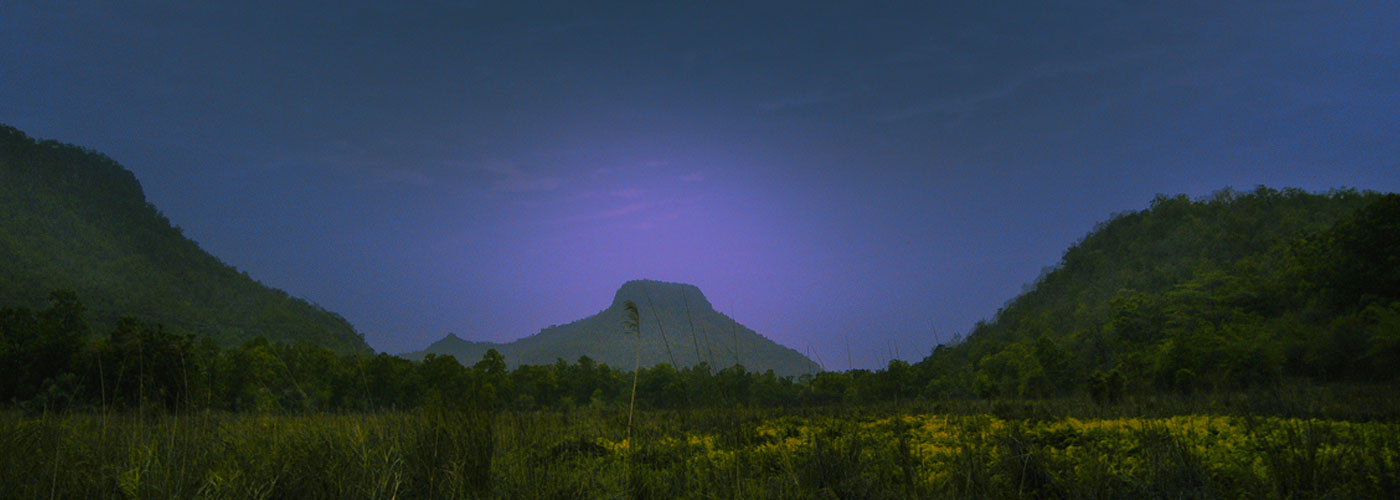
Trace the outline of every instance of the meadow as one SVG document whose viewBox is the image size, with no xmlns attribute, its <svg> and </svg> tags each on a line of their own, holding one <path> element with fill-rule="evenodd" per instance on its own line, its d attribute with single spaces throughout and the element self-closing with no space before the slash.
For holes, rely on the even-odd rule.
<svg viewBox="0 0 1400 500">
<path fill-rule="evenodd" d="M 1074 498 L 1383 498 L 1400 488 L 1400 425 L 1389 411 L 1337 413 L 1303 399 L 1264 412 L 1253 397 L 1238 398 L 1145 400 L 1105 408 L 1078 400 L 914 402 L 896 405 L 834 406 L 775 409 L 726 408 L 640 411 L 628 437 L 626 410 L 621 408 L 531 411 L 421 409 L 410 411 L 286 414 L 141 412 L 30 414 L 12 411 L 0 415 L 0 498 Z"/>
<path fill-rule="evenodd" d="M 466 365 L 454 357 L 427 353 L 421 360 L 258 337 L 233 346 L 128 316 L 95 328 L 74 291 L 54 290 L 45 309 L 0 308 L 0 500 L 36 498 L 796 498 L 1393 498 L 1400 487 L 1400 277 L 1393 250 L 1400 230 L 1400 196 L 1340 191 L 1322 195 L 1260 189 L 1246 195 L 1225 192 L 1206 200 L 1159 197 L 1147 211 L 1121 215 L 1096 230 L 997 315 L 913 363 L 891 358 L 886 367 L 780 376 L 771 370 L 664 363 L 615 368 L 587 357 L 514 367 L 495 349 Z M 640 311 L 628 302 L 618 337 L 641 345 Z M 1271 220 L 1295 229 L 1240 239 L 1239 227 L 1270 227 Z M 1158 265 L 1162 255 L 1184 255 L 1174 265 Z M 1332 206 L 1332 217 L 1315 217 L 1318 204 Z"/>
</svg>

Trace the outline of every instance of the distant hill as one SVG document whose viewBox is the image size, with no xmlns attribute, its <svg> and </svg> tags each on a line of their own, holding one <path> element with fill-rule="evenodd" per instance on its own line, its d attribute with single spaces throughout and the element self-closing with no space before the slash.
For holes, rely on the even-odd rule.
<svg viewBox="0 0 1400 500">
<path fill-rule="evenodd" d="M 122 314 L 162 325 L 169 331 L 202 335 L 225 345 L 236 345 L 259 336 L 278 342 L 309 342 L 344 352 L 369 350 L 363 339 L 345 319 L 308 302 L 259 283 L 202 250 L 147 201 L 135 175 L 103 154 L 58 142 L 34 140 L 15 128 L 0 125 L 0 307 L 42 308 L 49 293 L 56 289 L 74 290 L 101 332 Z"/>
<path fill-rule="evenodd" d="M 978 324 L 962 341 L 937 349 L 917 366 L 931 394 L 1040 395 L 1121 383 L 1125 391 L 1223 389 L 1272 384 L 1286 376 L 1331 380 L 1394 380 L 1400 361 L 1400 195 L 1340 190 L 1317 194 L 1292 189 L 1280 191 L 1261 187 L 1251 192 L 1224 190 L 1202 199 L 1158 196 L 1148 209 L 1115 215 L 1066 251 L 1063 258 L 989 320 Z"/>
<path fill-rule="evenodd" d="M 429 346 L 426 350 L 405 354 L 409 359 L 420 359 L 427 354 L 452 355 L 467 366 L 479 361 L 488 349 L 498 349 L 512 366 L 527 364 L 550 364 L 559 359 L 572 362 L 585 355 L 598 362 L 630 369 L 636 355 L 636 338 L 622 333 L 623 304 L 630 299 L 638 306 L 641 322 L 641 364 L 646 367 L 665 362 L 681 369 L 704 361 L 716 369 L 740 364 L 750 371 L 772 370 L 779 375 L 794 375 L 819 371 L 818 365 L 798 352 L 771 341 L 714 309 L 701 291 L 693 285 L 644 280 L 626 282 L 616 293 L 611 305 L 597 314 L 568 324 L 546 328 L 535 334 L 509 343 L 470 342 L 451 334 Z"/>
</svg>

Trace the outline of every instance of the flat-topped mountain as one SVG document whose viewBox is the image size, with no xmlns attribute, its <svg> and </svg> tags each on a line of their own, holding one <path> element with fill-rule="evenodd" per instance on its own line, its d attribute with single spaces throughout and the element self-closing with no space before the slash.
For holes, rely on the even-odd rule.
<svg viewBox="0 0 1400 500">
<path fill-rule="evenodd" d="M 700 290 L 693 285 L 646 280 L 626 282 L 616 293 L 610 305 L 599 313 L 564 325 L 548 327 L 533 335 L 508 343 L 479 342 L 464 340 L 452 334 L 430 345 L 426 350 L 405 354 L 413 360 L 429 354 L 452 355 L 465 364 L 476 363 L 488 349 L 498 349 L 512 366 L 524 364 L 550 364 L 561 358 L 572 363 L 583 355 L 610 366 L 630 368 L 634 364 L 637 346 L 635 337 L 623 333 L 624 305 L 629 300 L 636 304 L 639 312 L 641 336 L 641 365 L 648 366 L 665 363 L 681 368 L 705 362 L 716 369 L 740 364 L 750 371 L 772 370 L 779 375 L 793 375 L 818 371 L 818 365 L 798 352 L 776 343 L 716 311 Z"/>
</svg>

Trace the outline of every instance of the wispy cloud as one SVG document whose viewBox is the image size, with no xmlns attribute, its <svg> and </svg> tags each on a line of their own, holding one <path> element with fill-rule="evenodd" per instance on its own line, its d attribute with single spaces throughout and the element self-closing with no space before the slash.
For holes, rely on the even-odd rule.
<svg viewBox="0 0 1400 500">
<path fill-rule="evenodd" d="M 881 60 L 888 64 L 902 65 L 913 64 L 923 64 L 933 61 L 945 62 L 949 58 L 958 56 L 957 52 L 950 50 L 946 45 L 930 42 L 926 42 L 909 46 L 886 55 Z"/>
<path fill-rule="evenodd" d="M 566 222 L 576 222 L 614 219 L 636 213 L 653 207 L 655 204 L 651 202 L 636 201 L 619 206 L 610 207 L 590 212 L 580 213 L 562 219 Z"/>
<path fill-rule="evenodd" d="M 774 99 L 767 100 L 760 104 L 761 108 L 767 111 L 781 111 L 787 109 L 804 107 L 812 105 L 825 103 L 833 101 L 835 97 L 831 95 L 824 89 L 813 90 L 785 95 Z"/>
<path fill-rule="evenodd" d="M 424 173 L 411 169 L 406 168 L 384 167 L 366 167 L 362 169 L 389 182 L 414 186 L 426 187 L 434 184 L 433 179 Z"/>
<path fill-rule="evenodd" d="M 644 195 L 647 191 L 637 188 L 627 188 L 623 189 L 618 189 L 607 192 L 607 195 L 615 198 L 632 199 L 638 198 Z"/>
<path fill-rule="evenodd" d="M 667 222 L 673 221 L 679 218 L 679 214 L 675 212 L 666 213 L 655 215 L 645 218 L 643 221 L 632 226 L 633 229 L 642 230 L 650 229 Z"/>
<path fill-rule="evenodd" d="M 280 155 L 269 160 L 268 164 L 285 168 L 308 166 L 341 173 L 362 182 L 368 182 L 376 184 L 395 184 L 419 187 L 427 187 L 436 184 L 437 179 L 421 169 L 410 166 L 386 164 L 373 149 L 362 145 L 355 145 L 347 141 L 338 141 L 318 150 L 304 151 Z"/>
<path fill-rule="evenodd" d="M 485 173 L 491 180 L 491 189 L 496 191 L 512 193 L 545 192 L 553 191 L 560 187 L 561 179 L 555 176 L 544 175 L 523 169 L 511 162 L 496 161 L 473 167 L 478 171 Z"/>
<path fill-rule="evenodd" d="M 1016 79 L 989 90 L 968 95 L 936 99 L 882 114 L 876 117 L 877 121 L 886 122 L 897 121 L 913 117 L 932 114 L 949 115 L 955 118 L 959 118 L 974 111 L 984 103 L 1001 99 L 1010 96 L 1020 88 L 1026 82 L 1022 79 Z"/>
<path fill-rule="evenodd" d="M 973 113 L 981 106 L 986 103 L 1003 99 L 1013 95 L 1029 83 L 1042 78 L 1065 72 L 1064 70 L 1048 70 L 1045 65 L 1029 71 L 1016 74 L 979 91 L 955 96 L 941 96 L 876 116 L 877 121 L 886 122 L 897 121 L 923 115 L 935 114 L 947 116 L 956 121 Z"/>
<path fill-rule="evenodd" d="M 707 177 L 703 171 L 692 171 L 692 172 L 682 175 L 679 179 L 683 182 L 691 183 L 704 181 Z"/>
<path fill-rule="evenodd" d="M 662 159 L 650 159 L 640 161 L 624 163 L 610 166 L 594 168 L 588 171 L 589 177 L 596 179 L 621 176 L 626 174 L 628 175 L 652 169 L 657 169 L 670 165 L 671 161 Z"/>
<path fill-rule="evenodd" d="M 651 207 L 654 203 L 646 202 L 633 202 L 620 207 L 605 210 L 595 213 L 600 218 L 612 218 L 637 212 L 645 209 Z"/>
<path fill-rule="evenodd" d="M 602 189 L 587 189 L 579 190 L 562 198 L 563 199 L 570 202 L 590 200 L 622 199 L 633 200 L 645 197 L 651 191 L 641 188 L 630 188 Z"/>
<path fill-rule="evenodd" d="M 1155 47 L 1111 54 L 1094 60 L 1044 63 L 1011 75 L 979 91 L 953 96 L 942 96 L 875 116 L 875 121 L 892 122 L 923 115 L 936 114 L 947 116 L 953 121 L 961 120 L 976 112 L 979 108 L 988 103 L 1008 98 L 1022 92 L 1033 91 L 1032 87 L 1042 80 L 1075 73 L 1097 73 L 1110 66 L 1159 55 L 1164 51 Z"/>
</svg>

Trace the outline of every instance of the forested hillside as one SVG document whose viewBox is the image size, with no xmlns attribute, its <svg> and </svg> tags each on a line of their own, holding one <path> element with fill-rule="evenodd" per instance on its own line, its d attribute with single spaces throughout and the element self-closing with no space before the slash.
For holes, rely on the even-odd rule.
<svg viewBox="0 0 1400 500">
<path fill-rule="evenodd" d="M 1120 214 L 1099 225 L 1034 282 L 1028 291 L 1010 301 L 990 320 L 979 323 L 962 341 L 938 349 L 916 366 L 929 395 L 967 394 L 1013 396 L 1045 395 L 1087 389 L 1102 400 L 1137 391 L 1190 391 L 1269 386 L 1288 376 L 1321 380 L 1376 381 L 1394 380 L 1400 355 L 1400 195 L 1340 190 L 1320 194 L 1262 188 L 1246 193 L 1226 189 L 1204 199 L 1158 196 L 1146 210 Z"/>
<path fill-rule="evenodd" d="M 43 308 L 53 290 L 74 290 L 86 306 L 88 320 L 111 325 L 122 315 L 161 325 L 170 332 L 204 336 L 230 347 L 258 337 L 281 342 L 309 342 L 343 352 L 369 350 L 362 337 L 344 318 L 282 291 L 265 286 L 203 251 L 145 199 L 141 186 L 132 173 L 101 153 L 51 141 L 36 141 L 15 128 L 0 125 L 0 307 Z"/>
</svg>

